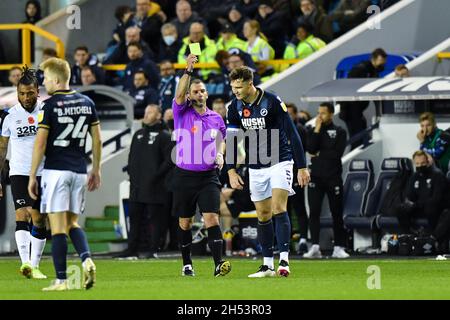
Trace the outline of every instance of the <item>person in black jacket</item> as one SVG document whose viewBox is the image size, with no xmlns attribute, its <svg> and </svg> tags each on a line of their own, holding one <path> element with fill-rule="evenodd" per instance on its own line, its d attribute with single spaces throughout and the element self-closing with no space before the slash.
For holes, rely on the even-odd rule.
<svg viewBox="0 0 450 320">
<path fill-rule="evenodd" d="M 133 42 L 128 45 L 127 53 L 130 60 L 125 70 L 125 75 L 123 79 L 123 87 L 124 91 L 132 89 L 134 80 L 134 75 L 138 70 L 144 70 L 150 80 L 150 85 L 153 89 L 157 90 L 160 82 L 159 70 L 156 64 L 152 60 L 145 58 L 143 48 L 139 42 Z"/>
<path fill-rule="evenodd" d="M 168 60 L 172 62 L 177 62 L 178 57 L 178 53 L 182 46 L 182 40 L 178 36 L 176 26 L 170 23 L 165 23 L 161 28 L 162 40 L 161 38 L 159 52 L 157 58 L 158 63 L 162 61 Z"/>
<path fill-rule="evenodd" d="M 139 70 L 134 74 L 134 78 L 133 87 L 126 93 L 135 99 L 134 110 L 134 119 L 142 119 L 144 116 L 148 105 L 153 104 L 159 105 L 160 99 L 158 95 L 158 92 L 149 85 L 149 78 L 144 70 Z"/>
<path fill-rule="evenodd" d="M 320 258 L 321 254 L 319 245 L 320 227 L 320 217 L 323 199 L 325 194 L 327 194 L 330 209 L 333 219 L 334 243 L 334 249 L 332 257 L 337 258 L 348 258 L 349 256 L 344 249 L 346 246 L 346 234 L 343 223 L 343 194 L 342 167 L 341 159 L 345 150 L 346 144 L 346 133 L 344 129 L 334 124 L 332 120 L 334 112 L 334 106 L 328 103 L 322 103 L 319 107 L 315 128 L 307 135 L 307 150 L 311 155 L 311 180 L 308 190 L 308 198 L 310 210 L 310 228 L 313 246 L 310 249 L 303 257 L 308 258 Z"/>
<path fill-rule="evenodd" d="M 258 8 L 258 14 L 256 19 L 260 24 L 261 28 L 261 32 L 266 36 L 270 45 L 274 48 L 275 52 L 275 58 L 282 58 L 286 45 L 286 39 L 287 29 L 286 19 L 284 15 L 279 11 L 275 11 L 272 4 L 270 0 L 266 0 L 264 1 L 260 1 Z"/>
<path fill-rule="evenodd" d="M 429 226 L 432 230 L 431 235 L 436 239 L 439 244 L 440 251 L 448 252 L 450 225 L 450 201 L 448 200 L 449 190 L 448 182 L 442 172 L 431 165 L 427 155 L 424 151 L 416 151 L 413 156 L 413 160 L 417 171 L 412 175 L 406 191 L 406 200 L 397 211 L 397 217 L 399 221 L 401 231 L 404 233 L 417 233 L 417 230 L 413 229 L 411 223 L 413 218 L 424 218 L 428 220 Z"/>
<path fill-rule="evenodd" d="M 168 194 L 166 178 L 172 169 L 171 153 L 173 145 L 170 134 L 161 120 L 162 116 L 160 107 L 156 105 L 149 105 L 146 109 L 143 121 L 143 128 L 137 131 L 133 137 L 128 160 L 128 171 L 130 178 L 130 191 L 129 206 L 130 228 L 128 236 L 128 249 L 118 257 L 137 256 L 139 249 L 143 246 L 145 251 L 150 250 L 144 257 L 151 257 L 158 249 L 160 241 L 163 221 L 167 220 L 165 216 Z M 148 232 L 151 228 L 151 237 L 148 237 Z M 146 239 L 140 238 L 143 232 Z M 151 226 L 148 219 L 151 218 Z M 150 242 L 149 246 L 146 242 Z"/>
<path fill-rule="evenodd" d="M 142 40 L 141 34 L 141 30 L 136 26 L 129 26 L 125 31 L 125 39 L 115 46 L 112 52 L 108 52 L 103 62 L 105 64 L 126 64 L 130 62 L 128 55 L 128 46 L 132 43 L 137 42 L 142 46 L 143 56 L 147 59 L 155 59 L 155 55 L 146 42 Z"/>
<path fill-rule="evenodd" d="M 75 49 L 74 57 L 75 63 L 71 69 L 71 76 L 70 85 L 76 85 L 81 86 L 82 84 L 81 75 L 81 71 L 83 67 L 89 66 L 94 73 L 98 84 L 103 84 L 105 81 L 105 75 L 103 69 L 99 67 L 99 62 L 96 56 L 91 54 L 86 46 L 80 46 Z"/>
<path fill-rule="evenodd" d="M 176 88 L 180 79 L 180 77 L 176 75 L 176 71 L 174 67 L 173 63 L 167 60 L 163 60 L 160 64 L 159 63 L 161 80 L 160 84 L 158 88 L 159 94 L 159 98 L 161 102 L 161 106 L 164 114 L 167 109 L 171 109 L 173 100 L 175 96 Z"/>
<path fill-rule="evenodd" d="M 364 116 L 364 110 L 368 107 L 370 102 L 366 101 L 359 102 L 346 102 L 341 104 L 340 118 L 346 122 L 350 137 L 355 135 L 367 128 L 367 121 Z M 378 78 L 380 73 L 384 70 L 384 66 L 387 60 L 387 54 L 383 49 L 379 48 L 372 52 L 371 60 L 364 61 L 354 66 L 348 74 L 348 78 Z M 352 143 L 352 150 L 365 142 L 363 138 Z"/>
</svg>

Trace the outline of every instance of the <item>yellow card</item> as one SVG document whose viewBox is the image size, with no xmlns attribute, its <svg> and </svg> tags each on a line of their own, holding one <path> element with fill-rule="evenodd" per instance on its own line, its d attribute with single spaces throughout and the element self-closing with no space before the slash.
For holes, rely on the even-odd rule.
<svg viewBox="0 0 450 320">
<path fill-rule="evenodd" d="M 201 48 L 199 43 L 191 43 L 190 45 L 189 43 L 190 53 L 195 55 L 197 56 L 200 56 L 201 54 Z"/>
</svg>

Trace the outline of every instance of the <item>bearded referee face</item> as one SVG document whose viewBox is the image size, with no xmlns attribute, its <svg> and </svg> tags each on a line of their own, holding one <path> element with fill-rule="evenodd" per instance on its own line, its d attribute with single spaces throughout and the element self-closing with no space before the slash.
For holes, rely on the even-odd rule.
<svg viewBox="0 0 450 320">
<path fill-rule="evenodd" d="M 194 81 L 191 85 L 189 94 L 189 98 L 195 107 L 202 107 L 206 105 L 206 102 L 208 98 L 208 93 L 206 89 L 205 84 L 201 82 Z"/>
<path fill-rule="evenodd" d="M 33 84 L 27 85 L 23 84 L 19 84 L 17 88 L 18 94 L 18 99 L 21 105 L 27 110 L 32 110 L 35 106 L 37 102 L 39 92 L 35 85 Z"/>
</svg>

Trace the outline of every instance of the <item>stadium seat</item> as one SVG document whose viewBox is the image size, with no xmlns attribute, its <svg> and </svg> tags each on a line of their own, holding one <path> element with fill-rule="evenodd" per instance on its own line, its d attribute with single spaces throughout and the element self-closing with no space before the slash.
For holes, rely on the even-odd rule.
<svg viewBox="0 0 450 320">
<path fill-rule="evenodd" d="M 335 78 L 340 79 L 347 78 L 350 71 L 357 64 L 367 60 L 371 60 L 371 56 L 370 52 L 365 54 L 357 55 L 347 57 L 341 60 L 338 64 L 336 68 L 336 74 Z M 394 71 L 396 66 L 400 64 L 406 64 L 414 59 L 419 56 L 418 52 L 409 54 L 397 55 L 388 54 L 387 60 L 384 71 L 379 74 L 381 78 Z"/>
<path fill-rule="evenodd" d="M 344 224 L 348 229 L 371 228 L 373 218 L 364 216 L 365 209 L 369 192 L 374 188 L 374 173 L 372 161 L 368 160 L 353 160 L 349 166 L 349 170 L 346 176 L 344 184 Z"/>
<path fill-rule="evenodd" d="M 390 183 L 396 174 L 402 169 L 409 168 L 411 169 L 413 165 L 411 160 L 407 158 L 389 158 L 383 160 L 381 172 L 376 185 L 373 191 L 369 196 L 366 215 L 369 216 L 376 216 L 375 221 L 376 226 L 380 229 L 397 228 L 398 226 L 398 220 L 396 217 L 382 216 L 380 210 L 381 205 L 385 195 L 389 190 Z M 420 226 L 426 226 L 428 222 L 424 219 L 416 219 L 413 224 Z"/>
<path fill-rule="evenodd" d="M 369 193 L 365 215 L 366 216 L 375 216 L 380 213 L 380 209 L 382 204 L 382 200 L 389 189 L 390 183 L 394 177 L 402 168 L 402 166 L 411 165 L 411 160 L 406 158 L 387 158 L 382 161 L 381 170 L 375 186 L 373 190 Z"/>
<path fill-rule="evenodd" d="M 347 221 L 353 226 L 358 226 L 362 225 L 370 227 L 370 221 L 366 218 L 362 216 L 369 191 L 373 188 L 374 180 L 373 163 L 369 160 L 352 160 L 349 165 L 349 169 L 344 182 L 344 193 L 343 198 L 344 206 L 343 210 L 344 222 L 348 228 Z M 333 221 L 331 216 L 321 217 L 321 228 L 328 228 L 332 227 L 332 223 Z"/>
</svg>

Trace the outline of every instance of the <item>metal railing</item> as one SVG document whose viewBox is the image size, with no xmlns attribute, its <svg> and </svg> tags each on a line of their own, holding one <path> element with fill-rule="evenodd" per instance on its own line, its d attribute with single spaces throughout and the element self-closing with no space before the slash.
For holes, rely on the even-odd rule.
<svg viewBox="0 0 450 320">
<path fill-rule="evenodd" d="M 370 139 L 370 135 L 372 131 L 379 128 L 380 124 L 380 122 L 378 121 L 367 128 L 361 131 L 354 135 L 348 140 L 346 145 L 349 146 L 358 141 L 360 140 L 364 141 L 362 143 L 363 148 L 365 148 L 371 144 Z"/>
<path fill-rule="evenodd" d="M 115 153 L 122 149 L 122 140 L 121 142 L 122 137 L 123 137 L 131 133 L 131 129 L 129 128 L 127 128 L 113 137 L 102 143 L 102 148 L 104 148 L 109 145 L 115 143 L 115 150 L 112 152 Z M 91 150 L 85 153 L 89 158 L 92 154 L 92 150 Z"/>
<path fill-rule="evenodd" d="M 34 25 L 30 24 L 0 24 L 0 30 L 21 30 L 22 34 L 22 62 L 14 64 L 0 64 L 0 70 L 8 70 L 18 65 L 26 65 L 31 66 L 32 63 L 31 58 L 31 31 L 39 35 L 56 44 L 56 48 L 57 56 L 61 58 L 65 58 L 65 49 L 64 44 L 61 39 L 53 34 L 42 29 Z"/>
</svg>

